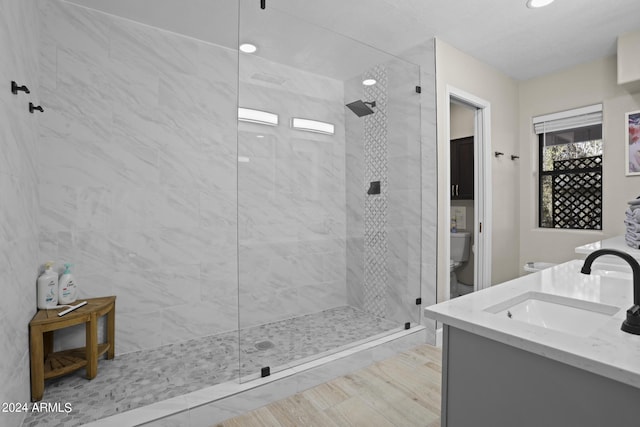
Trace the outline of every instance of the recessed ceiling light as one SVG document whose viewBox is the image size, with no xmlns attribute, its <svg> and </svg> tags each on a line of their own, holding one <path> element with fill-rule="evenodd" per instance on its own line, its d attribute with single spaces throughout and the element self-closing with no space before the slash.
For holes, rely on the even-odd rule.
<svg viewBox="0 0 640 427">
<path fill-rule="evenodd" d="M 546 6 L 552 3 L 555 0 L 527 0 L 527 7 L 532 8 L 538 8 Z"/>
<path fill-rule="evenodd" d="M 363 80 L 362 84 L 366 86 L 371 86 L 376 84 L 377 83 L 375 79 L 370 79 L 372 78 Z"/>
<path fill-rule="evenodd" d="M 244 43 L 239 46 L 240 51 L 244 52 L 245 53 L 254 53 L 257 51 L 257 47 L 255 45 L 248 43 Z"/>
<path fill-rule="evenodd" d="M 256 135 L 256 138 L 264 138 L 264 135 L 258 134 L 260 135 Z"/>
</svg>

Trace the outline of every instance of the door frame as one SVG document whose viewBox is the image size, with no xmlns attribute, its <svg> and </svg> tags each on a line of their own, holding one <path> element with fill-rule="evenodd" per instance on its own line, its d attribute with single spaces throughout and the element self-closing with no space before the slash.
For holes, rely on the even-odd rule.
<svg viewBox="0 0 640 427">
<path fill-rule="evenodd" d="M 446 99 L 445 126 L 447 146 L 445 150 L 446 186 L 447 190 L 445 200 L 444 223 L 440 225 L 446 227 L 445 252 L 445 259 L 450 259 L 451 252 L 450 239 L 451 196 L 448 190 L 451 186 L 450 144 L 451 136 L 450 124 L 451 126 L 450 107 L 451 102 L 459 103 L 475 109 L 474 120 L 474 208 L 475 223 L 473 240 L 476 248 L 473 252 L 474 260 L 474 292 L 491 286 L 492 232 L 492 219 L 491 130 L 491 107 L 489 102 L 463 90 L 447 85 L 446 90 Z M 450 299 L 450 274 L 445 274 L 446 293 L 448 299 Z"/>
</svg>

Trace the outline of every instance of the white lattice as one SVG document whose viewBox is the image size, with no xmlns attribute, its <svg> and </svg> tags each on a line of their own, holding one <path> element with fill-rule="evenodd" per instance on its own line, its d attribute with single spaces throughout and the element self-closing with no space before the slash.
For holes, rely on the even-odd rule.
<svg viewBox="0 0 640 427">
<path fill-rule="evenodd" d="M 365 182 L 380 181 L 381 190 L 379 195 L 367 195 L 365 201 L 364 223 L 365 235 L 364 303 L 364 307 L 369 313 L 381 317 L 386 317 L 386 293 L 388 280 L 387 269 L 387 233 L 386 228 L 387 216 L 388 160 L 387 150 L 387 76 L 386 69 L 382 66 L 377 66 L 367 73 L 367 78 L 373 78 L 378 82 L 374 85 L 364 87 L 364 101 L 369 102 L 375 101 L 374 113 L 364 117 L 365 163 Z"/>
</svg>

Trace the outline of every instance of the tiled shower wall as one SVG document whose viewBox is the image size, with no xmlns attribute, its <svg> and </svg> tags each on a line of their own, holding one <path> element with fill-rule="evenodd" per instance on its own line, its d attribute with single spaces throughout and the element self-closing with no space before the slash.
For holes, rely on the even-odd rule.
<svg viewBox="0 0 640 427">
<path fill-rule="evenodd" d="M 53 0 L 39 0 L 41 29 L 34 0 L 0 1 L 0 81 L 17 80 L 33 89 L 30 97 L 0 91 L 0 183 L 3 205 L 0 215 L 0 251 L 10 292 L 2 299 L 0 316 L 4 349 L 0 372 L 4 385 L 2 401 L 27 401 L 29 392 L 28 338 L 26 325 L 35 311 L 35 280 L 38 265 L 46 259 L 74 262 L 82 297 L 118 294 L 118 353 L 130 351 L 237 327 L 235 174 L 236 170 L 236 126 L 235 113 L 237 54 L 232 51 Z M 336 138 L 292 132 L 284 148 L 277 144 L 265 157 L 287 158 L 270 170 L 284 177 L 287 161 L 301 166 L 281 183 L 299 198 L 289 211 L 306 213 L 310 221 L 287 222 L 270 215 L 282 229 L 296 223 L 299 241 L 285 239 L 256 244 L 257 227 L 240 228 L 241 250 L 256 251 L 245 259 L 268 263 L 272 277 L 291 271 L 290 283 L 301 277 L 310 278 L 302 295 L 308 301 L 326 295 L 321 289 L 331 283 L 330 299 L 338 302 L 344 293 L 340 271 L 344 271 L 344 219 L 340 219 L 340 188 L 347 188 L 347 199 L 364 200 L 363 178 L 349 178 L 343 187 L 335 177 L 341 173 L 340 113 L 334 109 L 338 132 Z M 415 62 L 422 64 L 422 166 L 423 296 L 435 295 L 435 98 L 433 80 L 433 42 L 414 51 Z M 317 107 L 342 96 L 334 83 L 320 80 L 301 108 L 312 116 Z M 31 115 L 25 110 L 29 99 L 44 106 L 46 113 Z M 263 254 L 275 246 L 283 253 L 264 261 Z M 363 158 L 347 151 L 347 163 L 355 164 Z M 349 263 L 349 274 L 357 274 L 363 263 Z M 261 132 L 249 126 L 241 128 L 241 136 Z M 360 131 L 345 124 L 341 131 L 357 135 Z M 258 315 L 247 322 L 259 322 L 269 316 Z M 249 170 L 238 172 L 251 183 Z M 313 180 L 304 180 L 311 164 Z M 353 236 L 364 236 L 355 223 Z M 404 245 L 398 245 L 397 259 L 401 259 Z M 254 225 L 258 217 L 240 219 Z M 263 302 L 258 291 L 250 298 Z M 390 237 L 390 254 L 396 250 Z M 37 123 L 42 123 L 38 142 Z M 359 119 L 349 113 L 347 121 Z"/>
<path fill-rule="evenodd" d="M 315 312 L 346 304 L 345 207 L 345 136 L 343 93 L 343 82 L 268 61 L 255 56 L 240 55 L 240 106 L 258 109 L 279 114 L 280 125 L 274 127 L 241 122 L 239 135 L 238 206 L 240 254 L 239 262 L 240 280 L 240 328 Z M 292 117 L 309 118 L 335 124 L 335 135 L 327 135 L 291 129 L 289 125 Z"/>
<path fill-rule="evenodd" d="M 55 0 L 43 0 L 39 3 L 42 18 L 41 53 L 41 93 L 46 112 L 42 115 L 39 146 L 41 224 L 40 239 L 41 257 L 74 264 L 81 297 L 117 295 L 116 353 L 123 353 L 237 328 L 236 241 L 236 215 L 235 211 L 237 52 Z M 73 337 L 82 343 L 83 335 L 76 331 Z"/>
<path fill-rule="evenodd" d="M 362 119 L 354 114 L 346 114 L 345 119 L 346 130 L 345 134 L 346 164 L 346 169 L 348 176 L 346 180 L 346 202 L 347 206 L 346 225 L 347 236 L 346 243 L 347 265 L 347 302 L 352 306 L 364 309 L 364 287 L 365 233 L 364 210 L 367 185 L 365 181 L 365 164 L 364 123 Z M 362 76 L 357 76 L 345 82 L 344 97 L 345 104 L 363 98 L 362 81 Z"/>
<path fill-rule="evenodd" d="M 30 401 L 29 346 L 28 324 L 36 310 L 36 281 L 39 266 L 38 247 L 38 210 L 36 156 L 37 131 L 40 115 L 28 113 L 28 103 L 40 104 L 41 94 L 38 88 L 38 43 L 39 23 L 35 2 L 30 0 L 13 1 L 3 0 L 0 5 L 0 81 L 2 88 L 0 92 L 0 193 L 1 197 L 0 218 L 0 265 L 2 269 L 2 297 L 0 301 L 0 370 L 0 402 L 26 402 Z M 0 425 L 15 426 L 22 424 L 23 413 L 1 412 Z M 29 88 L 32 93 L 13 95 L 9 89 L 12 80 Z"/>
<path fill-rule="evenodd" d="M 399 326 L 407 322 L 418 322 L 420 318 L 419 308 L 414 302 L 420 295 L 420 222 L 421 196 L 419 94 L 414 90 L 419 83 L 418 66 L 396 59 L 380 65 L 347 82 L 345 86 L 345 103 L 360 99 L 368 102 L 375 100 L 374 114 L 360 118 L 353 114 L 347 114 L 347 268 L 348 301 L 352 305 L 397 322 Z M 381 195 L 366 195 L 370 180 L 381 180 Z M 373 89 L 363 89 L 361 80 L 373 76 L 379 81 Z"/>
<path fill-rule="evenodd" d="M 436 303 L 437 223 L 437 142 L 436 107 L 435 52 L 435 39 L 431 39 L 405 52 L 402 57 L 420 66 L 420 83 L 421 87 L 420 104 L 421 115 L 420 124 L 421 148 L 420 152 L 421 190 L 421 212 L 420 216 L 421 232 L 421 265 L 420 276 L 422 303 L 421 307 L 425 307 Z M 426 319 L 421 312 L 421 323 L 427 327 L 427 343 L 436 344 L 436 320 Z M 414 183 L 416 174 L 412 173 L 411 177 Z"/>
<path fill-rule="evenodd" d="M 361 118 L 364 129 L 364 167 L 365 189 L 366 183 L 379 182 L 380 194 L 371 195 L 367 194 L 364 200 L 364 276 L 363 286 L 364 292 L 364 308 L 373 315 L 383 318 L 387 318 L 387 301 L 386 296 L 389 286 L 387 263 L 388 253 L 387 219 L 388 209 L 388 185 L 389 181 L 388 170 L 388 107 L 387 103 L 388 91 L 388 77 L 387 68 L 382 65 L 377 65 L 365 73 L 366 77 L 376 80 L 376 85 L 363 87 L 363 99 L 371 103 L 375 102 L 374 113 Z"/>
<path fill-rule="evenodd" d="M 41 89 L 47 114 L 42 116 L 39 164 L 42 170 L 40 190 L 41 212 L 40 244 L 43 258 L 73 263 L 82 296 L 117 295 L 116 352 L 123 353 L 231 330 L 238 328 L 238 279 L 237 244 L 239 232 L 241 327 L 247 326 L 344 305 L 344 162 L 341 83 L 250 57 L 242 57 L 240 105 L 280 113 L 281 125 L 275 128 L 241 123 L 237 149 L 237 116 L 238 52 L 55 0 L 42 0 Z M 292 115 L 335 122 L 337 133 L 331 137 L 290 130 L 287 122 Z M 65 340 L 83 342 L 81 331 L 72 331 Z M 268 80 L 274 74 L 287 80 L 280 85 Z M 236 176 L 240 196 L 236 200 Z"/>
<path fill-rule="evenodd" d="M 437 158 L 435 68 L 435 40 L 431 39 L 403 53 L 402 58 L 420 66 L 418 78 L 415 70 L 402 61 L 391 61 L 386 64 L 388 77 L 388 130 L 389 182 L 387 212 L 388 253 L 387 267 L 389 290 L 387 301 L 390 318 L 399 322 L 418 321 L 427 327 L 427 342 L 436 344 L 436 322 L 423 316 L 421 309 L 436 303 L 437 217 Z M 364 208 L 367 184 L 364 179 L 364 129 L 361 118 L 349 113 L 346 117 L 347 178 L 347 292 L 349 304 L 364 309 Z M 345 82 L 345 102 L 351 102 L 364 96 L 361 83 L 363 75 Z M 415 305 L 415 298 L 422 297 L 421 306 Z M 421 85 L 421 94 L 415 92 L 415 85 Z M 415 108 L 420 109 L 420 117 L 416 117 Z"/>
<path fill-rule="evenodd" d="M 387 296 L 387 310 L 389 317 L 402 324 L 406 322 L 419 323 L 421 306 L 416 305 L 416 298 L 421 297 L 420 288 L 421 272 L 420 268 L 421 254 L 421 201 L 422 197 L 421 162 L 421 122 L 420 109 L 423 95 L 416 93 L 416 86 L 421 85 L 420 68 L 399 59 L 395 59 L 386 63 L 389 76 L 388 87 L 388 172 L 389 176 L 387 232 L 388 236 L 388 250 L 387 269 L 390 286 Z"/>
</svg>

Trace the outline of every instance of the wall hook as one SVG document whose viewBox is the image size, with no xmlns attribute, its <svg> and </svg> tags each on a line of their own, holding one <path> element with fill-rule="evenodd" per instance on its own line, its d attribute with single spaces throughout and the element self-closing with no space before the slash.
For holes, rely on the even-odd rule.
<svg viewBox="0 0 640 427">
<path fill-rule="evenodd" d="M 29 102 L 29 112 L 33 114 L 35 110 L 42 112 L 44 112 L 44 111 L 43 107 L 39 106 L 35 106 L 32 102 Z"/>
<path fill-rule="evenodd" d="M 511 155 L 511 160 L 515 160 L 520 158 L 519 156 L 515 155 Z"/>
<path fill-rule="evenodd" d="M 18 94 L 18 91 L 23 91 L 27 94 L 31 93 L 30 92 L 30 91 L 25 85 L 21 86 L 17 86 L 19 85 L 14 81 L 11 81 L 11 92 L 16 95 Z"/>
<path fill-rule="evenodd" d="M 504 154 L 505 153 L 501 152 L 495 151 L 497 152 L 494 152 L 495 157 L 498 157 L 504 155 Z"/>
</svg>

